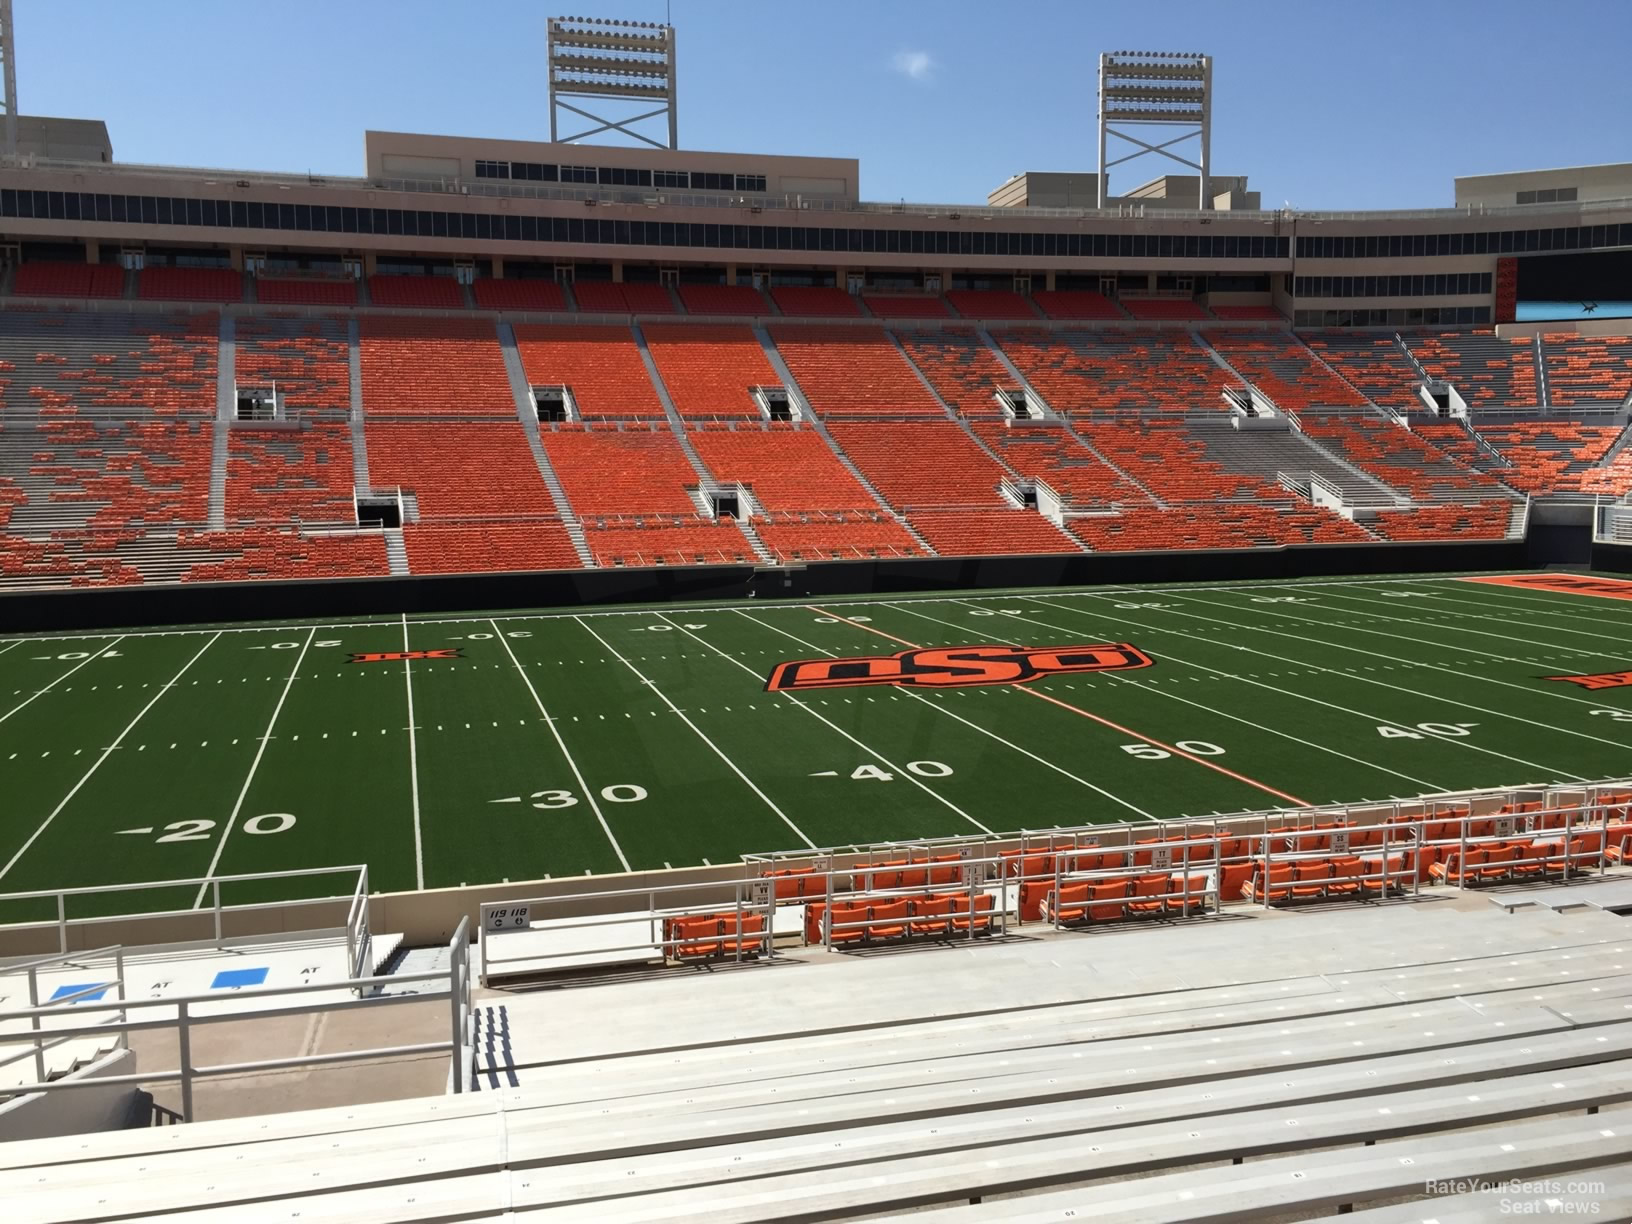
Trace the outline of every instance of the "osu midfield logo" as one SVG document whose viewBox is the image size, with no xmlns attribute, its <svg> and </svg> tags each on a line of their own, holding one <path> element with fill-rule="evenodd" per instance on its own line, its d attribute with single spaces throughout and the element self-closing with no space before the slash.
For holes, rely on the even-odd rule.
<svg viewBox="0 0 1632 1224">
<path fill-rule="evenodd" d="M 916 648 L 892 655 L 806 660 L 780 663 L 772 672 L 765 687 L 772 692 L 874 685 L 891 685 L 932 688 L 1019 683 L 1042 676 L 1137 669 L 1152 665 L 1152 658 L 1127 643 L 1039 647 L 1019 647 L 998 645 Z"/>
<path fill-rule="evenodd" d="M 432 659 L 459 659 L 464 657 L 460 648 L 442 648 L 442 649 L 355 653 L 351 654 L 350 663 L 364 663 Z"/>
</svg>

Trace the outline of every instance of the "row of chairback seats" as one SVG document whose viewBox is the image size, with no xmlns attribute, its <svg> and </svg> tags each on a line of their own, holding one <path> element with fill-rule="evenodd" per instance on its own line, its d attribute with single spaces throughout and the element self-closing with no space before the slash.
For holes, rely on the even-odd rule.
<svg viewBox="0 0 1632 1224">
<path fill-rule="evenodd" d="M 1162 872 L 1133 877 L 1123 877 L 1100 881 L 1076 881 L 1061 884 L 1057 894 L 1051 886 L 1044 894 L 1039 905 L 1039 918 L 1066 926 L 1085 923 L 1119 922 L 1127 919 L 1198 913 L 1205 908 L 1211 873 L 1174 873 Z"/>
<path fill-rule="evenodd" d="M 761 953 L 767 928 L 765 913 L 757 911 L 731 911 L 664 919 L 662 930 L 668 957 L 677 961 L 691 962 L 704 960 L 750 958 Z"/>
<path fill-rule="evenodd" d="M 1449 885 L 1474 886 L 1586 873 L 1597 868 L 1604 854 L 1605 833 L 1600 829 L 1592 829 L 1569 837 L 1567 847 L 1561 839 L 1502 841 L 1475 846 L 1442 848 L 1440 856 L 1427 867 L 1428 878 Z M 1632 826 L 1612 826 L 1610 830 L 1614 853 L 1612 861 L 1623 862 L 1628 833 Z"/>
<path fill-rule="evenodd" d="M 822 944 L 825 929 L 830 945 L 837 946 L 900 941 L 915 938 L 941 939 L 991 933 L 996 899 L 991 893 L 975 893 L 971 914 L 971 897 L 965 892 L 901 896 L 855 897 L 829 905 L 825 902 L 812 902 L 805 907 L 805 940 L 808 945 Z"/>
<path fill-rule="evenodd" d="M 856 866 L 835 878 L 835 891 L 861 891 L 866 892 L 954 885 L 961 882 L 961 855 L 951 854 L 923 860 L 902 859 Z M 773 879 L 775 896 L 778 903 L 825 896 L 827 892 L 826 875 L 818 874 L 814 866 L 764 870 L 761 877 Z"/>
</svg>

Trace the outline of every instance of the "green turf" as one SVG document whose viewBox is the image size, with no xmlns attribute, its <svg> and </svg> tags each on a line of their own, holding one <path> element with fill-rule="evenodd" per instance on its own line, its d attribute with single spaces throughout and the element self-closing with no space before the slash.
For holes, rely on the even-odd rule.
<svg viewBox="0 0 1632 1224">
<path fill-rule="evenodd" d="M 366 863 L 377 891 L 732 861 L 742 853 L 1318 803 L 1357 801 L 1484 786 L 1632 775 L 1632 687 L 1590 692 L 1545 677 L 1632 668 L 1632 602 L 1477 585 L 1453 578 L 1382 579 L 835 600 L 820 605 L 769 603 L 177 630 L 0 640 L 0 892 Z M 1037 647 L 1126 640 L 1154 657 L 1154 667 L 1124 673 L 1054 677 L 1014 686 L 921 690 L 864 686 L 796 696 L 764 692 L 765 677 L 782 660 L 995 641 Z M 196 889 L 81 899 L 75 913 L 194 904 Z M 352 653 L 457 649 L 459 658 L 350 663 Z M 1124 749 L 1153 742 L 1184 746 L 1198 758 L 1145 759 Z"/>
</svg>

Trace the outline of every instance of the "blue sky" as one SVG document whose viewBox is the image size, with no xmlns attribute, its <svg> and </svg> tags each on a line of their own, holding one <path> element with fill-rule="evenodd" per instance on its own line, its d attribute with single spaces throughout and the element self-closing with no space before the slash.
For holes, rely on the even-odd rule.
<svg viewBox="0 0 1632 1224">
<path fill-rule="evenodd" d="M 1448 206 L 1454 175 L 1632 159 L 1627 77 L 1632 1 L 1578 0 L 1555 6 L 1511 0 L 1400 0 L 1127 4 L 1070 0 L 671 0 L 680 53 L 680 141 L 685 148 L 859 157 L 866 199 L 971 203 L 1018 170 L 1091 170 L 1095 161 L 1095 64 L 1102 49 L 1206 51 L 1215 57 L 1214 169 L 1249 176 L 1267 206 L 1338 209 Z M 422 0 L 15 0 L 20 111 L 107 119 L 118 160 L 325 173 L 362 173 L 362 131 L 384 129 L 531 139 L 548 138 L 544 21 L 550 12 L 663 21 L 665 0 L 451 3 Z M 1179 166 L 1147 158 L 1119 170 L 1115 191 Z"/>
</svg>

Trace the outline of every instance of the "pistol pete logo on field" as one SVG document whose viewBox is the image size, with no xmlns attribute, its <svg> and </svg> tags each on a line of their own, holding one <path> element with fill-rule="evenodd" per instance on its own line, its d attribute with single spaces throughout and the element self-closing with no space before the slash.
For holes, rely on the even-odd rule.
<svg viewBox="0 0 1632 1224">
<path fill-rule="evenodd" d="M 1137 669 L 1153 665 L 1151 657 L 1128 643 L 1102 643 L 1049 647 L 1024 647 L 997 645 L 915 648 L 891 655 L 832 658 L 783 662 L 773 670 L 764 688 L 771 692 L 796 691 L 870 685 L 887 685 L 930 688 L 1021 683 L 1042 676 Z"/>
<path fill-rule="evenodd" d="M 1546 677 L 1548 680 L 1575 684 L 1589 691 L 1622 687 L 1632 687 L 1632 670 L 1626 671 L 1589 675 L 1567 676 L 1556 676 Z"/>
<path fill-rule="evenodd" d="M 460 648 L 443 648 L 441 649 L 353 653 L 348 661 L 352 663 L 365 663 L 420 660 L 431 659 L 460 659 L 464 657 Z"/>
</svg>

